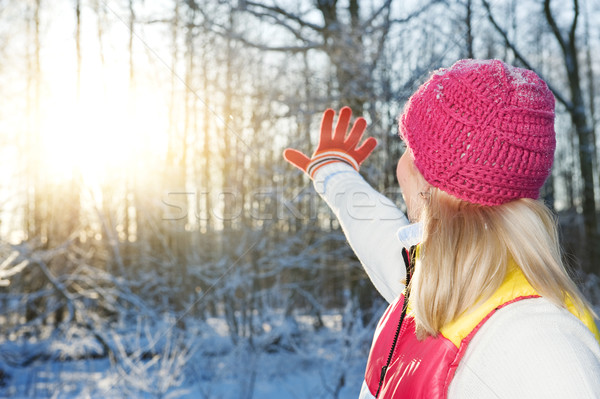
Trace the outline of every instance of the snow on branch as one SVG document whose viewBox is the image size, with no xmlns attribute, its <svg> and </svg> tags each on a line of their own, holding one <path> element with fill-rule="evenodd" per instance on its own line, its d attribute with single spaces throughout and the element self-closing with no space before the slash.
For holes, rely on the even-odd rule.
<svg viewBox="0 0 600 399">
<path fill-rule="evenodd" d="M 29 261 L 24 260 L 15 265 L 11 266 L 12 262 L 17 259 L 19 255 L 19 251 L 13 251 L 0 265 L 0 286 L 7 286 L 11 284 L 9 278 L 19 273 L 23 270 L 29 265 Z"/>
</svg>

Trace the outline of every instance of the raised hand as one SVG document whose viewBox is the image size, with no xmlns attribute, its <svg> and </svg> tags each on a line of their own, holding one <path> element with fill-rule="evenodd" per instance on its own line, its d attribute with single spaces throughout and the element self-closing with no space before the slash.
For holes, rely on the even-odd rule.
<svg viewBox="0 0 600 399">
<path fill-rule="evenodd" d="M 338 120 L 334 131 L 332 133 L 333 121 L 335 111 L 329 108 L 324 112 L 321 124 L 321 129 L 317 148 L 310 158 L 301 152 L 295 149 L 289 148 L 284 151 L 284 158 L 293 165 L 305 172 L 312 178 L 318 169 L 323 166 L 335 162 L 343 162 L 348 164 L 358 171 L 361 164 L 367 158 L 377 145 L 377 140 L 372 137 L 367 138 L 362 145 L 358 146 L 367 125 L 365 119 L 360 117 L 355 121 L 350 132 L 346 136 L 350 123 L 352 112 L 349 107 L 343 107 L 340 111 Z"/>
</svg>

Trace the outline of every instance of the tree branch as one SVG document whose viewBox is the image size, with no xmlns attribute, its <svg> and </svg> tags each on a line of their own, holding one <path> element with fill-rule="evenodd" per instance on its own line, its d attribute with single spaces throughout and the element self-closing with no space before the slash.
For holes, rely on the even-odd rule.
<svg viewBox="0 0 600 399">
<path fill-rule="evenodd" d="M 544 12 L 547 20 L 560 46 L 565 56 L 567 52 L 567 45 L 557 24 L 552 14 L 550 6 L 550 0 L 544 0 Z"/>
<path fill-rule="evenodd" d="M 376 50 L 373 57 L 371 61 L 371 70 L 375 70 L 376 65 L 379 60 L 384 49 L 386 40 L 391 26 L 390 21 L 390 15 L 391 11 L 389 7 L 386 10 L 385 21 L 382 25 L 384 28 L 381 34 L 381 36 L 377 44 Z"/>
<path fill-rule="evenodd" d="M 223 37 L 232 39 L 250 47 L 265 51 L 267 51 L 297 53 L 304 52 L 312 49 L 323 48 L 324 44 L 307 41 L 307 45 L 293 46 L 270 46 L 258 43 L 251 42 L 242 35 L 233 33 L 225 27 L 219 24 L 213 22 L 209 29 L 213 32 Z"/>
<path fill-rule="evenodd" d="M 235 40 L 249 47 L 255 48 L 264 51 L 283 52 L 296 53 L 305 52 L 312 49 L 322 48 L 323 44 L 311 41 L 301 36 L 300 33 L 291 26 L 285 21 L 278 17 L 273 15 L 252 10 L 246 10 L 258 18 L 265 17 L 272 18 L 280 26 L 291 32 L 296 38 L 305 43 L 304 45 L 292 46 L 269 46 L 265 44 L 252 42 L 242 35 L 234 33 L 230 28 L 215 22 L 200 8 L 200 12 L 204 17 L 204 28 L 222 37 Z M 280 10 L 279 7 L 264 6 L 263 8 L 269 9 Z M 247 4 L 261 6 L 261 4 L 250 2 L 244 2 Z M 282 9 L 283 15 L 288 15 Z"/>
<path fill-rule="evenodd" d="M 371 25 L 371 24 L 384 10 L 388 10 L 388 14 L 389 13 L 389 9 L 391 5 L 392 1 L 393 0 L 387 0 L 378 10 L 373 13 L 373 15 L 363 23 L 361 28 L 363 29 L 367 26 Z"/>
<path fill-rule="evenodd" d="M 85 308 L 71 295 L 63 284 L 53 275 L 44 261 L 38 258 L 39 259 L 32 259 L 32 263 L 38 266 L 47 279 L 55 289 L 58 294 L 67 302 L 67 306 L 69 310 L 69 318 L 62 323 L 67 323 L 75 319 L 75 313 L 78 312 L 82 318 L 82 323 L 95 337 L 103 348 L 107 356 L 114 362 L 115 358 L 114 352 L 108 342 L 96 328 L 92 324 L 85 315 Z"/>
<path fill-rule="evenodd" d="M 482 0 L 484 6 L 488 14 L 488 18 L 494 27 L 503 38 L 505 43 L 512 51 L 514 55 L 526 68 L 536 72 L 546 83 L 549 88 L 553 93 L 556 99 L 566 107 L 570 111 L 574 108 L 573 103 L 559 93 L 557 89 L 552 86 L 540 73 L 535 70 L 527 60 L 510 40 L 507 34 L 499 25 L 493 16 L 491 10 L 488 0 Z M 547 3 L 550 0 L 546 0 Z"/>
<path fill-rule="evenodd" d="M 291 13 L 287 11 L 276 5 L 274 6 L 270 6 L 263 4 L 251 1 L 242 1 L 242 9 L 244 9 L 251 13 L 257 13 L 253 10 L 246 7 L 249 6 L 254 7 L 275 13 L 285 17 L 299 24 L 300 26 L 309 28 L 321 33 L 324 29 L 324 27 L 308 22 L 304 20 L 298 16 Z"/>
<path fill-rule="evenodd" d="M 574 6 L 574 14 L 573 21 L 569 34 L 569 40 L 571 44 L 575 44 L 575 37 L 576 29 L 578 21 L 579 13 L 579 4 L 578 0 L 574 0 L 573 2 Z"/>
<path fill-rule="evenodd" d="M 418 16 L 426 11 L 432 6 L 435 4 L 441 3 L 445 2 L 442 0 L 433 0 L 426 4 L 419 9 L 416 10 L 407 16 L 407 17 L 399 19 L 395 19 L 390 22 L 394 23 L 405 23 Z"/>
<path fill-rule="evenodd" d="M 9 278 L 21 272 L 26 267 L 30 264 L 28 260 L 24 260 L 13 266 L 8 268 L 12 263 L 18 257 L 19 253 L 18 251 L 13 251 L 13 253 L 0 264 L 0 286 L 7 286 L 11 284 Z"/>
<path fill-rule="evenodd" d="M 55 289 L 58 294 L 63 297 L 67 303 L 67 307 L 69 311 L 69 317 L 65 322 L 69 322 L 74 319 L 75 308 L 74 303 L 74 299 L 60 281 L 53 276 L 55 275 L 52 274 L 44 261 L 40 259 L 35 259 L 31 262 L 36 265 L 42 272 Z"/>
<path fill-rule="evenodd" d="M 287 22 L 275 15 L 260 12 L 256 12 L 250 11 L 251 14 L 261 19 L 263 18 L 269 18 L 275 20 L 276 24 L 284 28 L 294 35 L 295 37 L 304 42 L 309 42 L 309 40 L 305 38 L 300 34 L 299 29 L 296 29 L 287 23 Z"/>
</svg>

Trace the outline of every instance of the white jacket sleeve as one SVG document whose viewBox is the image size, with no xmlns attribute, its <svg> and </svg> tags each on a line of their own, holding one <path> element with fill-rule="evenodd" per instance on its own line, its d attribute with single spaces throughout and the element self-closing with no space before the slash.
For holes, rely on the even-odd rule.
<svg viewBox="0 0 600 399">
<path fill-rule="evenodd" d="M 328 204 L 338 219 L 348 241 L 375 287 L 390 304 L 404 290 L 405 269 L 402 253 L 403 248 L 407 248 L 420 242 L 422 234 L 421 226 L 417 224 L 411 225 L 406 217 L 390 200 L 373 189 L 351 166 L 339 162 L 324 166 L 317 171 L 314 178 L 315 189 Z"/>
</svg>

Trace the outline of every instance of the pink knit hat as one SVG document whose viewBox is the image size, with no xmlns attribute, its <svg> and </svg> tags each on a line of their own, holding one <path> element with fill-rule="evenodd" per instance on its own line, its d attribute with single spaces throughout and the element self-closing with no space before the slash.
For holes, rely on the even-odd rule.
<svg viewBox="0 0 600 399">
<path fill-rule="evenodd" d="M 448 69 L 439 69 L 414 93 L 407 103 L 399 121 L 400 134 L 414 154 L 415 164 L 428 183 L 454 196 L 472 203 L 487 205 L 497 205 L 521 198 L 538 198 L 540 189 L 550 173 L 556 144 L 554 128 L 554 97 L 543 80 L 532 71 L 510 66 L 498 60 L 461 60 Z"/>
</svg>

